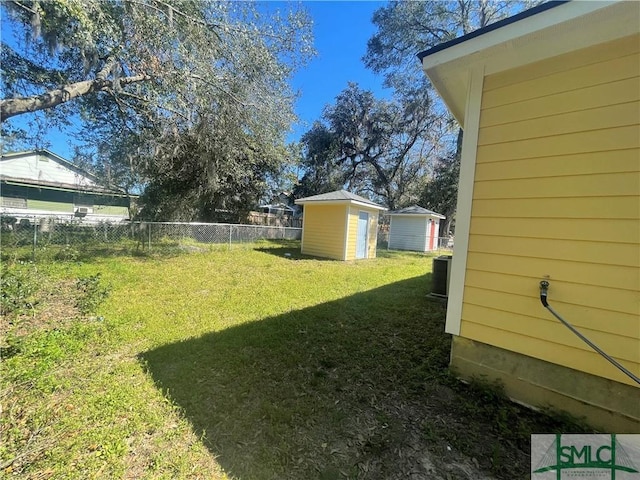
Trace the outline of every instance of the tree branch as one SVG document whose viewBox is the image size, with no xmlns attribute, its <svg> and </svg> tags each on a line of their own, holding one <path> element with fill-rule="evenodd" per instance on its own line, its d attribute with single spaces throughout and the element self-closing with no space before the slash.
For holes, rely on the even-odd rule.
<svg viewBox="0 0 640 480">
<path fill-rule="evenodd" d="M 32 96 L 0 100 L 0 122 L 4 122 L 5 120 L 14 116 L 28 112 L 33 112 L 54 107 L 79 97 L 93 93 L 107 90 L 113 88 L 113 81 L 102 78 L 96 78 L 96 79 L 83 81 L 70 84 L 58 89 L 51 90 L 43 94 Z M 144 73 L 119 79 L 121 85 L 147 81 L 152 78 Z M 107 68 L 111 68 L 109 64 L 97 75 L 103 78 L 103 73 Z"/>
<path fill-rule="evenodd" d="M 17 1 L 10 1 L 6 3 L 9 3 L 25 10 L 31 13 L 32 14 L 36 14 L 38 13 L 34 10 L 28 7 Z"/>
<path fill-rule="evenodd" d="M 164 105 L 152 104 L 156 107 L 167 111 L 168 112 L 173 113 L 188 121 L 189 117 L 182 113 L 170 107 Z M 118 95 L 128 97 L 144 103 L 150 103 L 148 99 L 131 93 L 125 92 L 119 92 Z M 128 104 L 127 104 L 131 108 L 135 108 Z"/>
<path fill-rule="evenodd" d="M 223 88 L 220 84 L 212 82 L 206 79 L 200 75 L 191 73 L 192 74 L 188 74 L 189 77 L 202 82 L 219 90 L 223 93 L 230 97 L 235 103 L 240 105 L 244 107 L 258 107 L 254 102 L 250 103 L 244 102 L 236 96 L 229 91 Z"/>
</svg>

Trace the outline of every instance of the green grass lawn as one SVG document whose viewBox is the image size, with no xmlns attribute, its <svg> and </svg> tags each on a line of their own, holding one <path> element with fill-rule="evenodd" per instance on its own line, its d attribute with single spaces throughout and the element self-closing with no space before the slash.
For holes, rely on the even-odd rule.
<svg viewBox="0 0 640 480">
<path fill-rule="evenodd" d="M 478 383 L 468 385 L 457 382 L 447 371 L 450 340 L 444 332 L 444 306 L 427 300 L 432 258 L 419 254 L 380 251 L 378 259 L 358 262 L 338 262 L 300 257 L 298 242 L 267 242 L 249 246 L 192 249 L 190 253 L 135 255 L 102 251 L 85 252 L 53 263 L 14 264 L 19 255 L 2 252 L 13 273 L 3 273 L 22 303 L 16 312 L 3 315 L 2 403 L 0 465 L 7 478 L 155 478 L 270 479 L 409 478 L 412 473 L 444 472 L 454 479 L 472 467 L 508 480 L 529 476 L 529 435 L 533 432 L 567 431 L 582 428 L 511 404 L 493 387 Z M 38 292 L 28 288 L 28 278 L 37 280 Z M 107 299 L 95 309 L 107 289 Z"/>
</svg>

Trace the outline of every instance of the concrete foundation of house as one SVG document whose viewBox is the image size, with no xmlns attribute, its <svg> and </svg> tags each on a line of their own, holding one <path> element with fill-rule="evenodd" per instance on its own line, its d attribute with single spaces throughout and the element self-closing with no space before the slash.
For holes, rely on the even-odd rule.
<svg viewBox="0 0 640 480">
<path fill-rule="evenodd" d="M 565 411 L 574 416 L 583 419 L 589 424 L 600 431 L 610 433 L 640 433 L 640 388 L 631 386 L 520 354 L 454 335 L 452 344 L 451 359 L 451 367 L 462 379 L 483 378 L 489 381 L 498 380 L 504 384 L 506 394 L 514 400 L 538 408 L 548 407 L 558 411 Z"/>
</svg>

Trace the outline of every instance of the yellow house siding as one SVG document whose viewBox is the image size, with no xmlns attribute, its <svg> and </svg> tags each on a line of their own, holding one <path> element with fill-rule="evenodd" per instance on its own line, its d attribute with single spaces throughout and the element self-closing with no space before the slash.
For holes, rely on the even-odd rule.
<svg viewBox="0 0 640 480">
<path fill-rule="evenodd" d="M 357 230 L 358 224 L 359 210 L 357 207 L 351 206 L 349 209 L 348 232 L 349 237 L 347 243 L 347 251 L 346 260 L 352 260 L 356 258 Z"/>
<path fill-rule="evenodd" d="M 527 178 L 559 177 L 567 175 L 572 175 L 579 169 L 582 174 L 607 174 L 611 172 L 636 172 L 638 162 L 638 149 L 628 149 L 622 150 L 618 149 L 612 157 L 611 150 L 596 152 L 587 152 L 573 155 L 553 156 L 536 158 L 535 164 L 529 159 L 486 162 L 477 165 L 475 177 L 476 181 Z"/>
<path fill-rule="evenodd" d="M 460 335 L 471 339 L 628 384 L 633 383 L 560 324 L 540 305 L 538 283 L 545 276 L 550 276 L 549 302 L 570 322 L 629 369 L 640 376 L 640 57 L 640 37 L 636 35 L 486 77 L 484 82 L 477 153 Z"/>
<path fill-rule="evenodd" d="M 620 40 L 601 45 L 597 47 L 574 52 L 539 62 L 507 72 L 503 72 L 487 77 L 484 83 L 483 108 L 490 108 L 554 94 L 576 90 L 636 77 L 638 72 L 634 68 L 634 62 L 639 50 L 637 36 L 631 36 Z M 544 72 L 537 70 L 538 65 L 545 63 Z M 592 55 L 597 49 L 601 55 Z M 582 108 L 579 104 L 573 108 Z"/>
<path fill-rule="evenodd" d="M 345 219 L 347 207 L 343 205 L 314 205 L 308 204 L 304 206 L 304 225 L 302 253 L 312 255 L 342 260 L 343 258 L 345 235 Z"/>
<path fill-rule="evenodd" d="M 580 241 L 580 248 L 576 248 L 576 241 L 568 239 L 518 237 L 516 242 L 513 241 L 514 235 L 504 236 L 475 234 L 471 240 L 471 249 L 475 252 L 482 252 L 488 254 L 504 255 L 522 258 L 538 258 L 543 251 L 546 258 L 553 260 L 604 265 L 610 266 L 616 271 L 615 266 L 629 267 L 629 263 L 640 262 L 638 258 L 640 254 L 636 245 L 631 243 L 625 244 L 606 241 Z"/>
<path fill-rule="evenodd" d="M 640 80 L 635 77 L 625 79 L 572 91 L 549 95 L 519 102 L 514 104 L 501 105 L 494 108 L 486 108 L 483 112 L 483 126 L 490 126 L 519 121 L 529 118 L 543 117 L 550 114 L 559 114 L 576 111 L 576 105 L 585 110 L 598 107 L 614 105 L 632 100 L 637 100 L 640 95 Z M 635 92 L 635 95 L 628 96 L 628 91 Z"/>
<path fill-rule="evenodd" d="M 538 248 L 525 257 L 501 254 L 498 255 L 480 251 L 470 251 L 467 268 L 476 270 L 500 273 L 507 275 L 521 275 L 534 277 L 540 279 L 546 275 L 552 276 L 552 280 L 574 283 L 580 285 L 592 285 L 625 290 L 638 291 L 638 267 L 633 265 L 624 266 L 561 260 L 550 258 L 542 248 Z M 606 257 L 606 244 L 604 244 L 600 255 Z M 576 241 L 573 248 L 581 249 L 582 245 Z M 537 282 L 533 285 L 532 291 L 537 292 L 538 287 Z M 518 237 L 513 237 L 511 241 L 515 244 L 519 242 Z M 576 303 L 581 303 L 579 298 Z M 541 311 L 541 316 L 545 312 Z"/>
<path fill-rule="evenodd" d="M 602 358 L 591 352 L 580 348 L 573 348 L 532 337 L 523 336 L 504 330 L 489 329 L 477 324 L 471 324 L 465 327 L 466 335 L 462 335 L 489 345 L 493 345 L 535 358 L 539 358 L 555 364 L 596 375 L 633 386 L 637 385 Z M 637 370 L 628 362 L 622 361 L 623 364 L 637 375 Z M 497 345 L 492 339 L 499 334 L 501 345 Z M 571 362 L 566 362 L 569 357 Z"/>
<path fill-rule="evenodd" d="M 555 57 L 544 60 L 544 69 L 539 69 L 539 64 L 535 63 L 487 77 L 484 82 L 484 90 L 488 92 L 496 89 L 537 79 L 591 65 L 596 65 L 604 61 L 621 58 L 621 56 L 630 55 L 640 51 L 640 43 L 636 34 L 610 42 L 603 43 L 581 51 Z"/>
<path fill-rule="evenodd" d="M 625 196 L 608 198 L 606 203 L 597 197 L 537 198 L 530 198 L 478 199 L 474 204 L 474 213 L 477 218 L 484 217 L 507 216 L 509 208 L 515 208 L 528 218 L 565 218 L 573 216 L 573 218 L 632 219 L 636 218 L 638 207 Z"/>
<path fill-rule="evenodd" d="M 582 310 L 590 315 L 585 317 L 581 313 L 576 321 L 585 325 L 589 325 L 590 318 L 600 322 L 600 316 L 606 311 L 611 311 L 628 315 L 619 323 L 611 323 L 608 327 L 610 331 L 629 336 L 637 334 L 638 327 L 637 310 L 637 294 L 632 290 L 626 290 L 598 285 L 589 285 L 576 283 L 564 282 L 556 286 L 555 290 L 566 305 L 572 299 L 578 299 L 581 304 L 572 304 L 582 307 L 589 307 L 601 311 L 589 310 Z M 469 270 L 466 285 L 470 288 L 489 290 L 489 285 L 492 291 L 503 292 L 509 294 L 525 294 L 539 302 L 538 291 L 536 285 L 539 277 L 533 276 L 511 275 L 499 272 Z M 472 297 L 466 299 L 471 301 Z"/>
<path fill-rule="evenodd" d="M 549 117 L 545 117 L 543 122 L 539 117 L 528 120 L 514 121 L 500 125 L 481 127 L 478 141 L 478 145 L 487 145 L 564 134 L 612 128 L 638 124 L 639 112 L 636 101 L 609 106 L 602 106 L 581 111 L 559 114 Z"/>
<path fill-rule="evenodd" d="M 528 139 L 511 143 L 508 151 L 504 148 L 504 144 L 487 145 L 482 148 L 478 148 L 477 163 L 546 157 L 576 154 L 588 154 L 594 152 L 611 152 L 615 151 L 640 148 L 640 137 L 637 125 L 612 129 L 605 129 L 594 131 L 582 132 L 555 137 L 553 143 L 549 142 L 549 137 Z"/>
</svg>

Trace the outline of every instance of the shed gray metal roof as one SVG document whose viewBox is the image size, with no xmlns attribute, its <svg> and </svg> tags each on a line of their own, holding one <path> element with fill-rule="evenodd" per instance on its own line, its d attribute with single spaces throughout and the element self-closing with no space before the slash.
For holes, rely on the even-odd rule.
<svg viewBox="0 0 640 480">
<path fill-rule="evenodd" d="M 296 204 L 315 203 L 320 203 L 324 202 L 329 203 L 352 203 L 363 204 L 381 210 L 385 210 L 386 208 L 364 197 L 352 193 L 345 190 L 340 190 L 326 193 L 303 198 L 299 199 L 295 201 Z"/>
<path fill-rule="evenodd" d="M 440 214 L 424 208 L 417 205 L 412 206 L 390 212 L 386 215 L 414 215 L 431 216 L 443 219 L 447 217 Z"/>
</svg>

